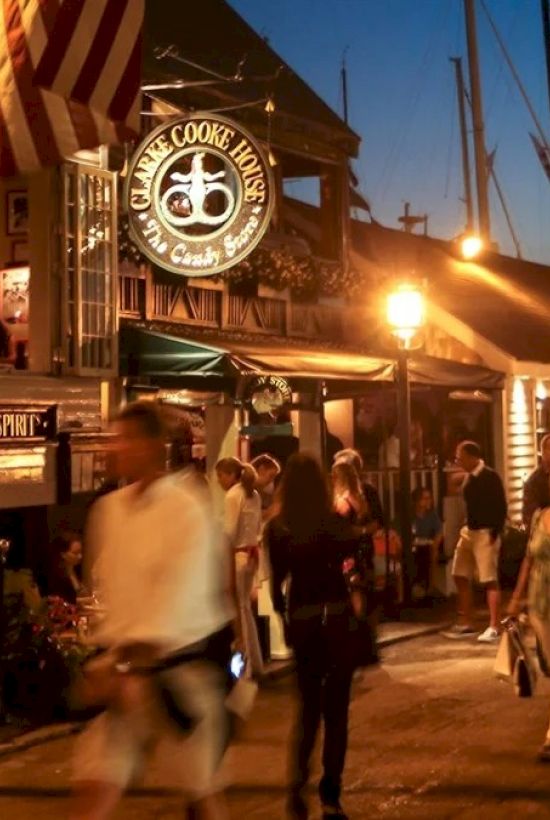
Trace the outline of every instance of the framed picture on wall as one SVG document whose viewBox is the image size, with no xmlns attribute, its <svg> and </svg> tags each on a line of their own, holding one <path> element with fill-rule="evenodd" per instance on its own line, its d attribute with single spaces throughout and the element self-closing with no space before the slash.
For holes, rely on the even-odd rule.
<svg viewBox="0 0 550 820">
<path fill-rule="evenodd" d="M 20 323 L 27 323 L 29 311 L 29 270 L 27 266 L 19 268 L 5 269 L 1 271 L 1 285 L 2 307 L 1 318 L 9 324 Z"/>
<path fill-rule="evenodd" d="M 29 216 L 28 209 L 28 192 L 23 190 L 16 190 L 6 192 L 6 232 L 8 236 L 21 235 L 27 234 L 28 230 L 28 220 Z"/>
</svg>

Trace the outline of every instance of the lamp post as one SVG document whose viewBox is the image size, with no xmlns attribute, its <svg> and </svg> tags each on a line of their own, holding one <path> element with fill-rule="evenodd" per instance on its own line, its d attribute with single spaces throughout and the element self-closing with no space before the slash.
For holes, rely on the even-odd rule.
<svg viewBox="0 0 550 820">
<path fill-rule="evenodd" d="M 424 321 L 424 301 L 421 289 L 411 284 L 402 284 L 389 294 L 387 300 L 387 320 L 392 333 L 398 341 L 397 373 L 398 419 L 400 450 L 400 502 L 399 506 L 402 543 L 403 602 L 405 606 L 410 605 L 412 588 L 412 536 L 410 426 L 410 387 L 408 367 L 409 352 L 414 346 L 413 342 Z"/>
</svg>

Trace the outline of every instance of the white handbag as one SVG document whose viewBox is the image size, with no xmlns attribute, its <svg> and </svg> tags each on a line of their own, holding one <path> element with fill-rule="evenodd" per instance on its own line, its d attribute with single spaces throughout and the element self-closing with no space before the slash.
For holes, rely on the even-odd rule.
<svg viewBox="0 0 550 820">
<path fill-rule="evenodd" d="M 504 629 L 501 635 L 494 666 L 494 673 L 500 679 L 510 681 L 513 676 L 515 663 L 517 659 L 517 654 L 512 644 L 508 630 Z"/>
<path fill-rule="evenodd" d="M 503 631 L 494 667 L 495 674 L 501 678 L 509 680 L 514 684 L 514 690 L 518 697 L 530 697 L 534 694 L 537 677 L 536 668 L 531 655 L 524 642 L 522 630 L 516 619 L 508 617 L 502 621 Z"/>
</svg>

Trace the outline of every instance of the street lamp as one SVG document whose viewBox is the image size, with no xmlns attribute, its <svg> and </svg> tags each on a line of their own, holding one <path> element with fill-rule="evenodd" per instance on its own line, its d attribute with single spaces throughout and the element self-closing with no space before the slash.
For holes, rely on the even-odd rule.
<svg viewBox="0 0 550 820">
<path fill-rule="evenodd" d="M 387 303 L 387 320 L 393 335 L 397 337 L 401 348 L 410 349 L 413 340 L 424 323 L 424 301 L 422 291 L 417 287 L 410 284 L 403 284 L 398 286 L 396 290 L 388 294 Z"/>
<path fill-rule="evenodd" d="M 397 372 L 398 418 L 400 449 L 400 514 L 402 545 L 403 600 L 405 605 L 410 604 L 411 600 L 413 567 L 412 562 L 412 521 L 411 498 L 410 415 L 410 386 L 408 368 L 408 352 L 417 346 L 417 336 L 423 325 L 425 311 L 423 294 L 420 288 L 412 284 L 401 284 L 387 296 L 387 321 L 391 331 L 398 341 Z"/>
</svg>

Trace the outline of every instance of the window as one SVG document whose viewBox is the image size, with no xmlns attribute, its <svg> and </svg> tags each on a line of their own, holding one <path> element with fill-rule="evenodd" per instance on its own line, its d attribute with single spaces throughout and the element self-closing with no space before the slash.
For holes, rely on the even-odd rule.
<svg viewBox="0 0 550 820">
<path fill-rule="evenodd" d="M 83 375 L 114 374 L 117 369 L 117 316 L 116 307 L 117 247 L 116 216 L 117 212 L 115 175 L 110 172 L 74 163 L 63 167 L 63 251 L 65 307 L 65 363 L 67 370 Z"/>
</svg>

